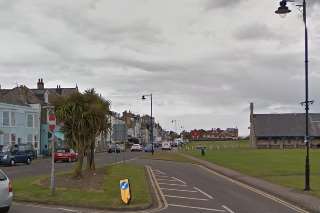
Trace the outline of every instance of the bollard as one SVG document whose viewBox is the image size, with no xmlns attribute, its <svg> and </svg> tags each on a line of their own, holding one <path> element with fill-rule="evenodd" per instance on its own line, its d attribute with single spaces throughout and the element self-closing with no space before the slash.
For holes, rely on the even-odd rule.
<svg viewBox="0 0 320 213">
<path fill-rule="evenodd" d="M 204 156 L 205 156 L 205 149 L 203 148 L 201 148 L 201 155 Z"/>
</svg>

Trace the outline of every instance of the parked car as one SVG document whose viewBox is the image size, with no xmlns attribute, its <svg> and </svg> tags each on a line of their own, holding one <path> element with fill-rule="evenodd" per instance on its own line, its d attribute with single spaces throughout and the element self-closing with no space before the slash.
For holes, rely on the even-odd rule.
<svg viewBox="0 0 320 213">
<path fill-rule="evenodd" d="M 60 148 L 62 149 L 57 149 L 55 153 L 54 154 L 54 160 L 55 162 L 59 161 L 68 162 L 72 162 L 77 161 L 78 157 L 78 153 L 76 153 L 73 149 L 65 148 Z"/>
<path fill-rule="evenodd" d="M 108 147 L 108 153 L 114 153 L 112 152 L 116 153 L 120 153 L 121 149 L 120 151 L 120 146 L 117 144 L 110 144 Z"/>
<path fill-rule="evenodd" d="M 133 144 L 131 148 L 131 152 L 136 151 L 143 151 L 143 147 L 139 144 Z"/>
<path fill-rule="evenodd" d="M 152 152 L 152 151 L 154 147 L 152 147 L 152 144 L 148 144 L 144 147 L 144 151 L 147 152 Z"/>
<path fill-rule="evenodd" d="M 19 150 L 24 151 L 29 154 L 29 155 L 32 159 L 33 160 L 37 158 L 37 151 L 33 148 L 32 144 L 21 144 L 17 145 L 13 145 Z"/>
<path fill-rule="evenodd" d="M 32 160 L 32 158 L 29 154 L 29 153 L 23 150 L 20 150 L 16 147 L 7 145 L 2 148 L 2 152 L 0 154 L 0 164 L 6 165 L 13 166 L 17 163 L 24 163 L 28 165 L 30 165 Z"/>
<path fill-rule="evenodd" d="M 172 149 L 171 144 L 170 142 L 166 141 L 167 142 L 162 142 L 162 148 L 161 146 L 162 150 L 171 150 Z"/>
<path fill-rule="evenodd" d="M 0 212 L 1 212 L 5 213 L 9 211 L 12 202 L 13 196 L 13 192 L 12 183 L 5 173 L 1 170 L 0 171 Z"/>
</svg>

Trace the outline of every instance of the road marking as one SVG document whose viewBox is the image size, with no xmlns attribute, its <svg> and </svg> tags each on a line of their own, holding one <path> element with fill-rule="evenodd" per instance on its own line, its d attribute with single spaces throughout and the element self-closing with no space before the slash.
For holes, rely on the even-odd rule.
<svg viewBox="0 0 320 213">
<path fill-rule="evenodd" d="M 60 207 L 56 207 L 46 206 L 39 204 L 20 203 L 14 202 L 15 205 L 18 205 L 28 207 L 38 208 L 45 209 L 56 210 L 60 210 L 70 212 L 79 212 L 79 210 L 69 209 Z"/>
<path fill-rule="evenodd" d="M 159 188 L 162 190 L 172 191 L 185 192 L 196 193 L 199 191 L 191 190 L 181 190 L 177 189 L 163 188 Z"/>
<path fill-rule="evenodd" d="M 187 197 L 178 196 L 170 195 L 165 195 L 165 197 L 173 198 L 184 199 L 193 200 L 204 201 L 208 201 L 208 199 L 199 198 Z"/>
<path fill-rule="evenodd" d="M 161 210 L 167 209 L 168 208 L 168 204 L 166 199 L 161 189 L 160 188 L 160 187 L 157 180 L 156 179 L 156 178 L 150 166 L 148 166 L 149 169 L 148 170 L 150 173 L 152 177 L 153 181 L 155 185 L 158 190 L 157 190 L 159 193 L 163 202 L 164 207 L 163 205 L 162 209 L 160 206 L 160 208 L 155 210 L 151 210 L 150 212 L 157 212 Z"/>
<path fill-rule="evenodd" d="M 165 179 L 158 179 L 158 181 L 166 181 L 173 182 L 177 182 L 177 180 Z"/>
<path fill-rule="evenodd" d="M 213 197 L 205 192 L 196 187 L 193 188 L 195 189 L 210 199 L 213 199 Z"/>
<path fill-rule="evenodd" d="M 231 210 L 231 209 L 224 205 L 221 206 L 228 212 L 231 213 L 235 213 L 235 212 Z"/>
<path fill-rule="evenodd" d="M 161 185 L 165 185 L 174 186 L 179 186 L 186 187 L 187 185 L 176 184 L 162 183 L 158 182 L 160 186 Z"/>
<path fill-rule="evenodd" d="M 161 178 L 160 179 L 162 178 L 167 179 L 165 178 L 169 178 L 169 176 L 157 175 L 154 176 L 157 178 Z"/>
<path fill-rule="evenodd" d="M 309 212 L 300 208 L 281 199 L 269 194 L 258 189 L 256 189 L 246 184 L 242 183 L 241 182 L 228 177 L 205 167 L 201 165 L 197 165 L 201 168 L 209 172 L 210 173 L 214 174 L 239 186 L 253 192 L 274 201 L 275 202 L 283 205 L 297 212 L 302 213 L 309 213 Z"/>
<path fill-rule="evenodd" d="M 225 212 L 225 210 L 214 209 L 199 207 L 189 206 L 181 205 L 171 204 L 167 204 L 170 206 L 175 207 L 188 208 L 193 209 L 204 210 L 208 211 L 221 212 Z"/>
<path fill-rule="evenodd" d="M 158 173 L 165 175 L 165 173 L 159 170 L 153 170 L 153 172 Z"/>
<path fill-rule="evenodd" d="M 186 182 L 182 181 L 182 180 L 175 177 L 171 177 L 177 181 L 182 182 L 180 183 L 186 184 Z"/>
</svg>

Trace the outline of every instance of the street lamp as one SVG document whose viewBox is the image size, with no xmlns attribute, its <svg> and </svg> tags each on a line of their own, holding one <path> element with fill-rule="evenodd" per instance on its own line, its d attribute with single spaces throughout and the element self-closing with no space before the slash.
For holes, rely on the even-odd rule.
<svg viewBox="0 0 320 213">
<path fill-rule="evenodd" d="M 151 112 L 150 127 L 150 135 L 151 139 L 152 151 L 152 155 L 154 154 L 154 150 L 153 135 L 153 114 L 152 116 L 153 109 L 152 111 L 153 104 L 152 93 L 148 95 L 142 95 L 142 100 L 146 100 L 146 97 L 150 97 L 151 101 Z"/>
<path fill-rule="evenodd" d="M 310 188 L 310 170 L 309 149 L 310 146 L 309 141 L 309 105 L 313 104 L 313 101 L 309 101 L 308 86 L 308 36 L 307 23 L 307 19 L 306 0 L 303 0 L 303 4 L 301 5 L 297 5 L 298 7 L 302 7 L 303 11 L 303 18 L 305 30 L 305 101 L 300 103 L 305 106 L 305 136 L 304 141 L 306 145 L 306 150 L 305 169 L 305 186 L 304 190 L 309 192 Z M 281 0 L 280 5 L 280 6 L 275 12 L 275 13 L 280 15 L 281 16 L 285 15 L 291 12 L 291 11 L 287 6 L 287 2 L 294 2 L 294 0 Z"/>
</svg>

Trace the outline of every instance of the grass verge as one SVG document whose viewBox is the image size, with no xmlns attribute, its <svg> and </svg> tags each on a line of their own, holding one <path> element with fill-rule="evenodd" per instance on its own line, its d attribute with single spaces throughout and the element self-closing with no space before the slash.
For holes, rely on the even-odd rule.
<svg viewBox="0 0 320 213">
<path fill-rule="evenodd" d="M 252 149 L 247 147 L 244 141 L 238 146 L 231 145 L 226 142 L 222 143 L 210 142 L 201 143 L 201 144 L 212 148 L 207 150 L 205 156 L 201 156 L 200 151 L 192 147 L 196 146 L 200 143 L 191 143 L 188 150 L 187 146 L 183 153 L 189 154 L 195 157 L 241 172 L 241 173 L 256 177 L 281 185 L 294 189 L 298 191 L 303 191 L 304 185 L 305 153 L 305 149 L 288 149 L 284 150 L 274 149 Z M 320 150 L 311 150 L 310 154 L 311 166 L 311 175 L 310 179 L 311 183 L 312 194 L 320 198 Z M 217 146 L 221 146 L 218 149 Z"/>
<path fill-rule="evenodd" d="M 149 207 L 151 205 L 152 201 L 149 189 L 146 171 L 142 166 L 127 164 L 119 164 L 110 166 L 104 167 L 105 173 L 104 180 L 102 184 L 102 189 L 98 191 L 94 191 L 85 189 L 66 188 L 66 187 L 56 189 L 56 194 L 53 196 L 50 195 L 50 191 L 48 187 L 41 186 L 39 182 L 44 179 L 49 177 L 33 177 L 14 180 L 14 199 L 17 201 L 22 201 L 62 205 L 92 208 L 113 209 L 129 208 L 130 209 L 141 209 Z M 125 205 L 121 203 L 120 196 L 119 181 L 124 178 L 128 178 L 130 182 L 132 197 L 130 205 Z M 69 179 L 69 174 L 59 174 L 65 176 Z"/>
</svg>

